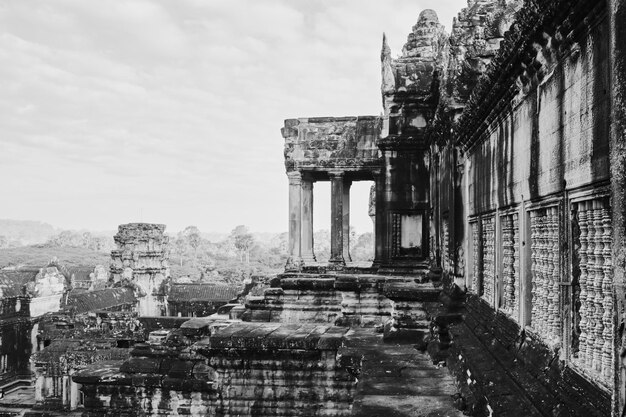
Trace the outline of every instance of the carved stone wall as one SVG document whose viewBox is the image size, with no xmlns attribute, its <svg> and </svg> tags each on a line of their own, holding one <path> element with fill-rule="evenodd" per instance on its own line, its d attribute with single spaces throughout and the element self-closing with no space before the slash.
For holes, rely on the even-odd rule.
<svg viewBox="0 0 626 417">
<path fill-rule="evenodd" d="M 539 333 L 545 336 L 547 340 L 554 342 L 560 341 L 561 335 L 561 313 L 559 304 L 561 267 L 560 262 L 560 226 L 558 205 L 550 207 L 537 209 L 530 211 L 531 247 L 532 301 L 531 326 Z"/>
<path fill-rule="evenodd" d="M 612 354 L 613 336 L 612 265 L 611 243 L 612 227 L 607 198 L 596 198 L 572 204 L 572 226 L 574 245 L 573 281 L 574 287 L 574 306 L 575 310 L 572 343 L 572 356 L 574 363 L 600 381 L 610 383 L 613 377 Z"/>
<path fill-rule="evenodd" d="M 297 170 L 321 170 L 337 168 L 346 169 L 368 169 L 381 166 L 380 153 L 376 143 L 380 130 L 380 118 L 373 116 L 361 116 L 357 117 L 342 117 L 336 118 L 328 117 L 287 119 L 281 133 L 285 139 L 284 152 L 286 169 L 290 171 Z"/>
</svg>

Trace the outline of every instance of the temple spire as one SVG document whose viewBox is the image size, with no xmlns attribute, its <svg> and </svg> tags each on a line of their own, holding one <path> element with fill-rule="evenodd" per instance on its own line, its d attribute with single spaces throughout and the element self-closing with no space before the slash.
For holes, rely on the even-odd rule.
<svg viewBox="0 0 626 417">
<path fill-rule="evenodd" d="M 382 48 L 381 53 L 381 62 L 382 82 L 381 89 L 383 93 L 389 92 L 393 92 L 395 89 L 395 80 L 393 72 L 392 65 L 391 51 L 387 43 L 386 34 L 383 32 Z"/>
</svg>

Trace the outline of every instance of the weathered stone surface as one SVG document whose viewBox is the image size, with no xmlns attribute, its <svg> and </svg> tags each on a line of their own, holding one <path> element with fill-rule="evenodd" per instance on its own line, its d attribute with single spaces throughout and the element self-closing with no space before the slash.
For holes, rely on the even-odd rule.
<svg viewBox="0 0 626 417">
<path fill-rule="evenodd" d="M 459 416 L 464 415 L 454 406 L 454 396 L 456 392 L 454 381 L 447 371 L 434 365 L 426 354 L 417 351 L 411 344 L 384 343 L 381 336 L 373 333 L 371 329 L 353 329 L 346 336 L 345 347 L 340 350 L 342 360 L 348 367 L 349 361 L 362 363 L 357 368 L 359 382 L 355 393 L 352 416 L 407 416 L 411 415 L 438 416 Z"/>
<path fill-rule="evenodd" d="M 140 412 L 146 415 L 171 415 L 177 413 L 212 416 L 262 415 L 267 416 L 303 415 L 310 416 L 349 416 L 355 379 L 348 369 L 338 363 L 337 351 L 348 329 L 335 327 L 303 324 L 253 323 L 232 323 L 193 345 L 191 350 L 197 354 L 191 356 L 176 349 L 154 346 L 140 346 L 133 351 L 133 357 L 121 364 L 100 364 L 77 374 L 73 381 L 82 384 L 86 396 L 85 407 L 86 415 L 99 416 Z"/>
<path fill-rule="evenodd" d="M 132 223 L 119 226 L 118 233 L 113 237 L 119 249 L 111 251 L 111 267 L 112 282 L 134 286 L 139 300 L 139 314 L 145 316 L 156 316 L 165 315 L 167 308 L 165 301 L 165 282 L 169 277 L 169 271 L 167 247 L 168 239 L 164 234 L 165 225 L 141 223 Z"/>
<path fill-rule="evenodd" d="M 496 313 L 481 298 L 469 295 L 466 305 L 466 313 L 464 322 L 452 325 L 450 330 L 452 342 L 447 362 L 452 372 L 462 381 L 467 381 L 462 385 L 468 408 L 478 415 L 487 414 L 490 407 L 495 414 L 510 415 L 545 415 L 556 410 L 558 415 L 579 416 L 601 416 L 610 414 L 610 393 L 592 384 L 566 366 L 559 357 L 559 352 L 546 345 L 538 335 L 522 331 L 516 323 L 501 313 Z"/>
<path fill-rule="evenodd" d="M 283 287 L 266 289 L 263 297 L 249 297 L 246 302 L 247 311 L 243 319 L 247 321 L 279 321 L 283 323 L 333 323 L 343 326 L 374 326 L 381 325 L 391 317 L 394 307 L 398 312 L 410 310 L 410 302 L 420 303 L 437 299 L 440 291 L 429 284 L 417 284 L 414 277 L 408 276 L 363 274 L 337 274 L 333 275 L 305 273 L 285 273 L 273 285 Z M 398 313 L 399 321 L 403 320 L 404 313 Z"/>
<path fill-rule="evenodd" d="M 285 163 L 288 171 L 308 169 L 319 170 L 327 170 L 339 168 L 349 170 L 367 170 L 381 166 L 380 155 L 376 142 L 380 127 L 379 118 L 372 116 L 360 116 L 358 117 L 332 118 L 312 118 L 290 119 L 286 120 L 282 133 L 285 140 Z"/>
</svg>

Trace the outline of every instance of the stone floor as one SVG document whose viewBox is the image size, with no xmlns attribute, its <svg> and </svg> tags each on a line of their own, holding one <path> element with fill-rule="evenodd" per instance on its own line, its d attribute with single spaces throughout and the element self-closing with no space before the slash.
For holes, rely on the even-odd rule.
<svg viewBox="0 0 626 417">
<path fill-rule="evenodd" d="M 462 412 L 455 408 L 454 403 L 457 393 L 453 378 L 446 369 L 434 365 L 428 354 L 418 351 L 412 344 L 392 343 L 383 342 L 381 334 L 376 334 L 372 328 L 355 328 L 346 334 L 344 354 L 350 354 L 354 350 L 361 351 L 364 357 L 354 400 L 352 415 L 362 417 L 426 417 L 463 416 Z"/>
<path fill-rule="evenodd" d="M 0 400 L 0 416 L 24 416 L 35 404 L 35 398 L 34 387 L 21 387 L 3 396 Z"/>
<path fill-rule="evenodd" d="M 6 407 L 10 408 L 15 407 L 31 407 L 35 405 L 35 392 L 34 387 L 23 387 L 16 389 L 0 398 L 0 407 Z"/>
</svg>

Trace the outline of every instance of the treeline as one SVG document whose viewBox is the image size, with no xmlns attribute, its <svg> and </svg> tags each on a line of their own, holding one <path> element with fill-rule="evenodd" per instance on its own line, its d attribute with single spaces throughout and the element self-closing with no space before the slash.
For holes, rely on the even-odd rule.
<svg viewBox="0 0 626 417">
<path fill-rule="evenodd" d="M 287 233 L 277 234 L 270 240 L 261 240 L 251 233 L 246 226 L 239 225 L 224 239 L 214 242 L 204 238 L 196 226 L 189 226 L 175 236 L 170 236 L 170 267 L 172 276 L 179 281 L 188 279 L 195 282 L 205 282 L 222 281 L 230 283 L 240 283 L 245 279 L 253 275 L 266 275 L 281 272 L 287 259 L 286 243 L 287 239 Z"/>
<path fill-rule="evenodd" d="M 189 226 L 177 234 L 169 234 L 169 255 L 171 276 L 176 282 L 222 282 L 238 284 L 254 275 L 267 276 L 283 272 L 288 257 L 288 234 L 251 233 L 245 225 L 238 225 L 228 235 L 204 234 L 195 226 Z M 92 265 L 96 262 L 107 266 L 110 260 L 109 252 L 115 248 L 112 235 L 99 235 L 89 232 L 63 231 L 50 236 L 45 243 L 32 246 L 6 248 L 0 239 L 0 257 L 5 256 L 4 264 L 15 264 L 19 263 L 40 264 L 46 256 L 63 258 L 74 264 Z M 353 261 L 371 261 L 373 257 L 373 238 L 372 233 L 357 234 L 353 229 L 350 234 L 351 257 Z M 320 230 L 314 233 L 314 249 L 318 262 L 325 263 L 330 257 L 330 233 L 326 230 Z"/>
<path fill-rule="evenodd" d="M 102 236 L 94 235 L 89 232 L 78 232 L 66 230 L 48 239 L 44 246 L 51 247 L 71 247 L 88 249 L 99 252 L 109 252 L 115 248 L 114 242 L 112 236 Z"/>
<path fill-rule="evenodd" d="M 230 283 L 239 283 L 253 275 L 268 275 L 282 272 L 288 257 L 288 236 L 286 232 L 270 236 L 254 235 L 243 225 L 239 225 L 225 238 L 216 242 L 205 239 L 197 227 L 189 226 L 175 236 L 170 236 L 170 268 L 173 277 L 178 280 L 189 280 L 195 282 L 203 282 L 222 281 Z M 365 262 L 373 260 L 373 233 L 357 234 L 353 229 L 350 235 L 351 257 L 354 262 Z M 326 230 L 321 230 L 314 233 L 314 249 L 318 262 L 326 262 L 330 257 L 330 233 Z"/>
<path fill-rule="evenodd" d="M 54 227 L 49 224 L 37 221 L 18 220 L 4 219 L 0 219 L 0 249 L 42 243 L 58 232 Z"/>
</svg>

